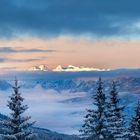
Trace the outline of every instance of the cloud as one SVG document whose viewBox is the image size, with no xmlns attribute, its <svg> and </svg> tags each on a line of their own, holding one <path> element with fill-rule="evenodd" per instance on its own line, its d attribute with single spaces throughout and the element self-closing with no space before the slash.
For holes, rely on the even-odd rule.
<svg viewBox="0 0 140 140">
<path fill-rule="evenodd" d="M 30 62 L 42 60 L 40 59 L 6 59 L 6 61 L 13 62 Z"/>
<path fill-rule="evenodd" d="M 2 63 L 6 61 L 6 59 L 4 58 L 0 58 L 0 63 Z"/>
<path fill-rule="evenodd" d="M 0 37 L 8 37 L 20 35 L 45 36 L 54 36 L 62 34 L 84 34 L 89 33 L 98 36 L 105 36 L 120 35 L 127 34 L 129 28 L 136 22 L 140 19 L 140 0 L 122 0 L 124 1 L 119 0 L 115 1 L 116 0 L 107 0 L 109 1 L 101 0 L 61 0 L 62 1 L 54 0 L 21 0 L 23 1 L 15 0 L 10 1 L 8 0 L 0 0 Z"/>
<path fill-rule="evenodd" d="M 83 115 L 85 108 L 89 108 L 89 99 L 87 103 L 88 98 L 86 93 L 82 92 L 73 94 L 69 93 L 69 91 L 63 91 L 61 94 L 54 90 L 46 90 L 39 86 L 34 87 L 36 88 L 29 89 L 23 88 L 21 89 L 24 97 L 26 97 L 26 99 L 24 103 L 28 105 L 29 109 L 27 110 L 26 115 L 29 114 L 32 116 L 32 120 L 37 120 L 36 125 L 37 126 L 42 128 L 46 128 L 60 133 L 75 134 L 79 133 L 79 127 L 81 126 L 83 119 Z M 0 96 L 1 100 L 0 104 L 1 112 L 2 113 L 6 115 L 9 115 L 9 110 L 6 106 L 9 95 L 11 95 L 12 91 L 12 89 L 10 89 L 6 91 L 0 91 Z M 80 102 L 76 103 L 77 102 L 68 103 L 65 101 L 69 100 L 76 99 L 74 98 L 81 99 Z M 20 81 L 21 83 L 19 84 L 31 84 L 32 81 L 27 81 L 27 83 L 23 82 L 25 81 Z M 12 75 L 12 84 L 13 82 L 14 77 Z M 84 97 L 84 104 L 81 102 Z M 56 118 L 56 114 L 58 118 L 57 120 Z M 65 122 L 63 121 L 66 120 Z"/>
<path fill-rule="evenodd" d="M 22 63 L 26 62 L 30 62 L 42 60 L 40 58 L 36 59 L 18 59 L 6 58 L 2 57 L 4 58 L 1 57 L 0 59 L 0 63 L 11 62 L 22 62 L 20 63 L 24 62 Z"/>
<path fill-rule="evenodd" d="M 17 52 L 15 50 L 9 47 L 1 47 L 0 50 L 1 53 L 12 53 Z"/>
<path fill-rule="evenodd" d="M 5 70 L 3 71 L 8 70 L 15 70 L 17 68 L 15 67 L 0 67 L 0 70 Z"/>
<path fill-rule="evenodd" d="M 21 50 L 14 49 L 10 47 L 0 47 L 0 53 L 19 53 L 17 52 L 22 53 L 31 53 L 44 52 L 53 52 L 56 50 L 50 50 L 36 49 L 19 49 Z"/>
</svg>

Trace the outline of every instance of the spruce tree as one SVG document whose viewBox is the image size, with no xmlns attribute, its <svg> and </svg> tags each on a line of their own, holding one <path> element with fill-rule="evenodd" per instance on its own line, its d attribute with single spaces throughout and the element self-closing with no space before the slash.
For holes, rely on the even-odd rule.
<svg viewBox="0 0 140 140">
<path fill-rule="evenodd" d="M 105 92 L 104 94 L 103 87 L 103 83 L 100 77 L 99 80 L 97 84 L 97 90 L 95 95 L 94 96 L 94 100 L 93 104 L 95 107 L 95 109 L 88 109 L 87 111 L 87 115 L 85 117 L 85 121 L 84 125 L 83 125 L 81 130 L 84 134 L 87 140 L 106 140 L 106 139 L 108 140 L 107 136 L 108 134 L 106 124 L 106 110 L 107 106 Z"/>
<path fill-rule="evenodd" d="M 132 119 L 130 123 L 129 134 L 129 139 L 132 140 L 139 140 L 140 138 L 140 100 L 139 100 L 136 107 L 135 111 L 135 115 Z"/>
<path fill-rule="evenodd" d="M 115 140 L 120 138 L 124 138 L 126 133 L 126 131 L 124 119 L 124 115 L 123 110 L 124 112 L 124 106 L 121 106 L 120 103 L 120 99 L 118 97 L 118 93 L 115 82 L 113 82 L 112 87 L 110 94 L 110 99 L 108 105 L 107 121 L 109 123 L 107 123 L 108 125 L 107 126 L 110 136 L 111 139 L 115 139 Z"/>
<path fill-rule="evenodd" d="M 13 87 L 14 92 L 9 98 L 11 99 L 8 101 L 8 105 L 7 105 L 11 111 L 9 119 L 6 120 L 3 125 L 5 126 L 5 130 L 4 135 L 3 134 L 4 139 L 8 140 L 12 139 L 19 140 L 29 140 L 34 139 L 33 137 L 35 136 L 32 132 L 30 128 L 34 123 L 35 122 L 30 123 L 29 121 L 31 117 L 27 116 L 26 118 L 23 114 L 28 108 L 28 106 L 27 105 L 23 105 L 23 101 L 24 99 L 19 92 L 20 86 L 18 86 L 18 82 L 19 81 L 15 80 L 15 85 Z"/>
</svg>

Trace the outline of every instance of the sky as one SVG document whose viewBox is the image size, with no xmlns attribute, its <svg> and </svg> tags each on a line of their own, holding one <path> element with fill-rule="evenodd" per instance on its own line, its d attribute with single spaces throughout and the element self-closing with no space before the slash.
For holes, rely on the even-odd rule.
<svg viewBox="0 0 140 140">
<path fill-rule="evenodd" d="M 140 4 L 139 0 L 93 0 L 19 0 L 0 0 L 0 70 L 25 70 L 36 65 L 45 64 L 52 69 L 59 65 L 65 66 L 70 65 L 90 67 L 111 69 L 120 68 L 139 68 L 140 66 Z"/>
</svg>

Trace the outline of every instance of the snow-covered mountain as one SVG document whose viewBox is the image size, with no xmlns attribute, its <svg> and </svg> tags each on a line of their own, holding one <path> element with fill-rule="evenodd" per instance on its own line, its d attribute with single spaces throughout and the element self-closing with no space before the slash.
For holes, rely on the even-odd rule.
<svg viewBox="0 0 140 140">
<path fill-rule="evenodd" d="M 60 65 L 59 65 L 54 69 L 53 70 L 53 71 L 62 72 L 74 72 L 87 71 L 107 71 L 110 69 L 102 69 L 94 68 L 90 67 L 92 68 L 86 67 L 81 66 L 79 67 L 71 65 L 66 66 L 68 67 L 63 67 Z"/>
<path fill-rule="evenodd" d="M 62 72 L 76 72 L 87 71 L 85 72 L 92 71 L 109 71 L 109 69 L 102 69 L 89 67 L 79 66 L 81 67 L 70 65 L 69 65 L 65 67 L 64 67 L 60 65 L 59 65 L 54 69 L 50 70 L 52 69 L 50 69 L 45 65 L 41 65 L 37 66 L 34 66 L 30 68 L 29 67 L 29 71 L 47 71 Z"/>
<path fill-rule="evenodd" d="M 51 90 L 49 89 L 55 90 L 58 92 L 65 91 L 63 90 L 68 90 L 73 93 L 74 92 L 86 92 L 90 93 L 92 91 L 96 88 L 96 82 L 98 78 L 98 77 L 94 79 L 74 79 L 57 79 L 57 76 L 56 79 L 48 79 L 46 75 L 46 78 L 42 78 L 40 77 L 35 79 L 31 79 L 25 80 L 24 79 L 20 81 L 21 83 L 21 87 L 24 89 L 32 89 L 36 87 L 37 86 L 39 86 L 46 90 Z M 140 93 L 140 77 L 113 77 L 115 78 L 110 78 L 104 79 L 104 85 L 106 88 L 107 89 L 109 88 L 112 82 L 112 80 L 117 81 L 119 89 L 122 92 L 130 92 L 138 94 Z M 7 90 L 11 88 L 11 81 L 5 80 L 0 80 L 0 90 Z"/>
<path fill-rule="evenodd" d="M 30 68 L 29 67 L 29 71 L 49 71 L 48 67 L 45 65 L 41 65 L 37 66 L 34 66 Z"/>
<path fill-rule="evenodd" d="M 90 93 L 96 89 L 96 83 L 97 79 L 90 80 L 72 79 L 58 79 L 52 80 L 46 79 L 35 79 L 37 80 L 22 81 L 22 87 L 30 89 L 36 87 L 38 85 L 42 87 L 42 88 L 47 90 L 51 89 L 55 90 L 59 92 L 66 90 L 68 90 L 73 93 L 74 92 L 86 92 Z M 119 91 L 124 92 L 130 92 L 138 94 L 140 94 L 140 78 L 136 77 L 118 77 L 113 79 L 111 78 L 104 80 L 104 86 L 106 87 L 106 91 L 111 85 L 112 83 L 112 80 L 116 81 L 118 86 Z M 9 88 L 9 86 L 7 86 L 5 87 Z M 1 87 L 0 85 L 0 89 L 2 89 Z M 6 84 L 8 85 L 8 83 Z"/>
</svg>

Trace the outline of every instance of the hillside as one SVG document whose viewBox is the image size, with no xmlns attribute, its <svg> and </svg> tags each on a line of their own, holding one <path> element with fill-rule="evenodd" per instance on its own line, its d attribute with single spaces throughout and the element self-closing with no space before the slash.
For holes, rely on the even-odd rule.
<svg viewBox="0 0 140 140">
<path fill-rule="evenodd" d="M 36 127 L 33 127 L 32 130 L 36 135 L 37 136 L 33 139 L 36 140 L 79 140 L 78 136 L 72 135 L 59 134 L 59 133 L 51 131 L 50 130 Z M 8 119 L 8 117 L 2 114 L 0 114 L 0 121 L 2 121 Z M 3 140 L 2 136 L 0 136 L 0 140 Z M 2 130 L 0 130 L 0 133 L 2 133 Z M 2 126 L 1 127 L 2 129 Z"/>
</svg>

